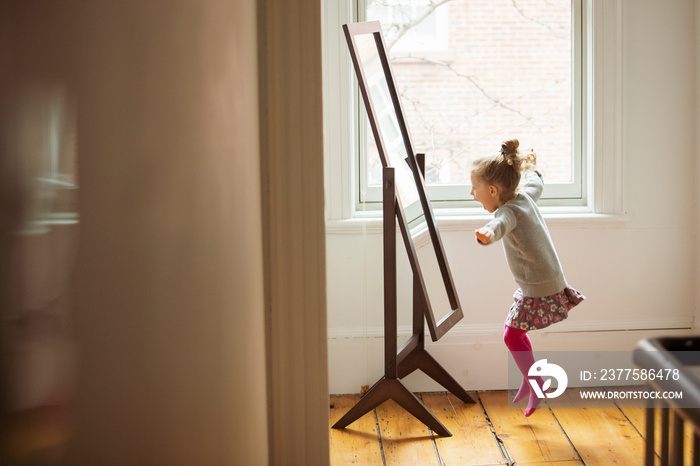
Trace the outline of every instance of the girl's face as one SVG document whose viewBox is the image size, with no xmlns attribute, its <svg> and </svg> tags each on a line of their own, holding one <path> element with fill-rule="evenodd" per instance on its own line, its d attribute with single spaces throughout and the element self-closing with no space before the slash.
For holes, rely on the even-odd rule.
<svg viewBox="0 0 700 466">
<path fill-rule="evenodd" d="M 470 194 L 473 196 L 476 201 L 480 202 L 485 209 L 490 213 L 492 213 L 500 207 L 498 186 L 493 185 L 489 185 L 484 182 L 482 178 L 472 172 L 471 177 L 472 189 Z"/>
</svg>

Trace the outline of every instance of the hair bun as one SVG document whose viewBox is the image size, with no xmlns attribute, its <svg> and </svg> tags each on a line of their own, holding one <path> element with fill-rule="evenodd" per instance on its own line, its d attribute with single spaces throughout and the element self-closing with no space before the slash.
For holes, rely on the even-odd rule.
<svg viewBox="0 0 700 466">
<path fill-rule="evenodd" d="M 503 157 L 503 161 L 507 163 L 508 166 L 512 167 L 519 172 L 521 169 L 522 162 L 518 148 L 519 148 L 519 143 L 518 139 L 510 139 L 502 142 L 500 152 Z"/>
<path fill-rule="evenodd" d="M 509 158 L 514 156 L 518 154 L 519 143 L 519 139 L 510 139 L 502 142 L 501 151 L 505 156 Z"/>
</svg>

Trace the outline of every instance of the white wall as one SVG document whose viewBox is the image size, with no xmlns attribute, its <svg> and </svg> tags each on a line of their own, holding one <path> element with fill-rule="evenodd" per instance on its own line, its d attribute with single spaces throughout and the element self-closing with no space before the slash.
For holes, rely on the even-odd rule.
<svg viewBox="0 0 700 466">
<path fill-rule="evenodd" d="M 563 323 L 531 334 L 536 349 L 565 350 L 572 349 L 631 350 L 637 340 L 656 335 L 688 332 L 695 320 L 698 276 L 697 232 L 697 150 L 696 63 L 695 0 L 664 1 L 642 0 L 624 3 L 622 29 L 623 48 L 622 145 L 623 192 L 626 215 L 618 221 L 549 219 L 548 224 L 569 282 L 588 297 Z M 456 223 L 443 221 L 443 240 L 466 317 L 440 341 L 427 347 L 466 389 L 505 389 L 507 351 L 501 340 L 502 326 L 516 286 L 508 270 L 500 245 L 486 248 L 476 245 L 472 231 L 488 218 Z M 381 243 L 380 228 L 371 225 L 352 234 L 345 230 L 329 229 L 327 239 L 330 393 L 357 393 L 362 385 L 374 383 L 383 373 Z M 400 276 L 399 292 L 403 303 L 399 325 L 409 332 L 410 278 L 405 258 Z M 440 388 L 422 375 L 411 375 L 405 380 L 411 389 L 429 390 Z"/>
</svg>

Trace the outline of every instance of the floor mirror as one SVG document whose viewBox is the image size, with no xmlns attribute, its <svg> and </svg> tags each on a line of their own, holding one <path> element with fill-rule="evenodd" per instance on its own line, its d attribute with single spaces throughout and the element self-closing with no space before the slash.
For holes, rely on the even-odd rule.
<svg viewBox="0 0 700 466">
<path fill-rule="evenodd" d="M 424 156 L 415 152 L 387 54 L 380 23 L 375 21 L 349 24 L 343 27 L 367 116 L 383 167 L 384 268 L 385 356 L 385 374 L 349 412 L 335 424 L 333 428 L 342 428 L 387 399 L 392 399 L 440 435 L 449 436 L 449 432 L 399 380 L 415 370 L 421 370 L 464 401 L 470 403 L 475 402 L 458 383 L 425 351 L 424 336 L 426 322 L 432 340 L 437 341 L 464 317 L 435 218 L 426 189 Z M 400 351 L 396 346 L 396 227 L 397 223 L 413 273 L 413 329 L 412 336 Z"/>
</svg>

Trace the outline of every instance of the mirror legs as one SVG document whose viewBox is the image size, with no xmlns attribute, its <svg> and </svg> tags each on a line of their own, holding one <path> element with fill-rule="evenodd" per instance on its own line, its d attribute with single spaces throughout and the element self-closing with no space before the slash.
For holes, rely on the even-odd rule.
<svg viewBox="0 0 700 466">
<path fill-rule="evenodd" d="M 352 408 L 339 420 L 332 427 L 336 429 L 342 429 L 376 407 L 389 399 L 393 400 L 412 415 L 422 422 L 434 432 L 439 435 L 444 437 L 448 437 L 452 436 L 448 429 L 436 418 L 433 416 L 423 403 L 398 380 L 389 378 L 382 378 L 364 395 L 356 405 Z"/>
<path fill-rule="evenodd" d="M 402 378 L 419 369 L 461 400 L 465 403 L 475 403 L 475 401 L 449 373 L 423 348 L 417 348 L 410 352 L 399 364 L 398 369 L 399 378 Z"/>
<path fill-rule="evenodd" d="M 340 419 L 332 427 L 336 429 L 344 428 L 387 400 L 392 399 L 438 435 L 448 437 L 453 435 L 445 427 L 426 407 L 419 399 L 398 380 L 417 369 L 421 370 L 451 392 L 465 403 L 476 403 L 447 371 L 424 350 L 424 318 L 427 307 L 423 289 L 418 274 L 414 276 L 413 337 L 398 355 L 397 352 L 397 299 L 396 270 L 396 218 L 398 214 L 403 226 L 402 233 L 407 230 L 397 200 L 394 167 L 384 167 L 383 176 L 383 222 L 384 290 L 385 375 Z"/>
</svg>

